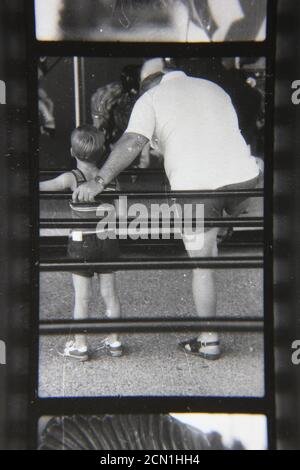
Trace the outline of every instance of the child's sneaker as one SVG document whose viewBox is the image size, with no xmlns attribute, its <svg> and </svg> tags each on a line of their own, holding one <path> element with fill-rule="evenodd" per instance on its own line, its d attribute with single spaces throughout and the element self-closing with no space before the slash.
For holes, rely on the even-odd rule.
<svg viewBox="0 0 300 470">
<path fill-rule="evenodd" d="M 123 347 L 121 342 L 120 341 L 116 341 L 112 343 L 111 343 L 107 338 L 103 340 L 101 346 L 97 348 L 97 350 L 101 350 L 103 349 L 107 351 L 107 353 L 113 357 L 121 357 L 123 354 Z"/>
<path fill-rule="evenodd" d="M 73 340 L 69 342 L 67 342 L 63 351 L 58 351 L 58 352 L 61 356 L 71 358 L 81 362 L 85 362 L 89 360 L 88 348 L 86 346 L 84 347 L 78 348 Z"/>
</svg>

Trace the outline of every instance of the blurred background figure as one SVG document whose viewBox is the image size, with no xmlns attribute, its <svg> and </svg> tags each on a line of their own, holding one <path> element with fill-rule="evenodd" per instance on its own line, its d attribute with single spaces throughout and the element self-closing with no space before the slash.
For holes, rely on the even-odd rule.
<svg viewBox="0 0 300 470">
<path fill-rule="evenodd" d="M 40 130 L 41 134 L 43 134 L 54 137 L 55 132 L 54 106 L 54 105 L 52 100 L 49 97 L 46 92 L 43 88 L 38 88 L 38 106 L 39 114 Z"/>
<path fill-rule="evenodd" d="M 37 34 L 39 40 L 49 40 L 133 41 L 176 42 L 191 42 L 265 40 L 266 24 L 266 0 L 119 0 L 36 0 Z"/>
<path fill-rule="evenodd" d="M 54 137 L 56 127 L 54 113 L 54 104 L 52 100 L 49 96 L 46 91 L 42 86 L 42 82 L 43 78 L 47 73 L 49 69 L 46 57 L 40 57 L 38 65 L 38 79 L 40 85 L 38 89 L 38 101 L 39 121 L 40 133 L 46 135 L 50 137 Z"/>
<path fill-rule="evenodd" d="M 261 41 L 265 39 L 266 31 L 266 14 L 267 4 L 266 0 L 207 0 L 209 14 L 211 19 L 211 39 L 214 41 Z M 203 0 L 194 0 L 198 5 L 204 3 Z"/>
<path fill-rule="evenodd" d="M 128 64 L 123 69 L 121 73 L 120 80 L 98 88 L 91 98 L 91 113 L 94 127 L 100 128 L 105 131 L 109 145 L 113 144 L 121 137 L 127 126 L 131 112 L 139 93 L 140 65 Z"/>
<path fill-rule="evenodd" d="M 107 152 L 109 152 L 126 130 L 133 107 L 139 95 L 140 73 L 141 68 L 139 65 L 129 64 L 124 67 L 121 73 L 120 80 L 101 87 L 92 95 L 91 102 L 91 110 L 93 125 L 104 132 L 106 139 Z M 150 164 L 150 150 L 148 145 L 131 167 L 136 168 L 147 168 Z M 136 180 L 137 176 L 131 176 L 131 180 Z"/>
</svg>

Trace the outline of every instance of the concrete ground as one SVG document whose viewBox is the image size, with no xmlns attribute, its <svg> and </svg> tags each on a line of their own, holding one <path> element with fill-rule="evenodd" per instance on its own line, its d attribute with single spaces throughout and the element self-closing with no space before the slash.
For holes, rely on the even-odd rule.
<svg viewBox="0 0 300 470">
<path fill-rule="evenodd" d="M 209 396 L 260 396 L 264 395 L 263 338 L 262 334 L 221 334 L 224 355 L 219 361 L 211 363 L 197 357 L 187 355 L 177 348 L 177 342 L 190 336 L 188 334 L 135 334 L 121 337 L 127 351 L 123 358 L 109 358 L 104 351 L 97 351 L 103 337 L 91 336 L 89 342 L 92 353 L 91 362 L 79 363 L 60 357 L 57 353 L 57 349 L 63 346 L 67 338 L 61 337 L 41 337 L 40 342 L 40 374 L 39 393 L 40 397 L 101 396 L 134 396 L 141 395 L 164 396 L 194 395 Z M 191 293 L 191 271 L 159 271 L 141 272 L 137 271 L 128 273 L 120 272 L 117 276 L 124 318 L 135 317 L 171 317 L 186 318 L 196 316 Z M 258 270 L 221 270 L 217 272 L 219 299 L 218 316 L 261 316 L 263 309 L 263 291 L 262 272 Z M 71 275 L 67 273 L 41 273 L 40 294 L 40 318 L 72 318 L 72 290 Z M 91 317 L 103 316 L 103 303 L 98 301 L 96 277 L 94 283 L 94 299 L 91 304 Z"/>
</svg>

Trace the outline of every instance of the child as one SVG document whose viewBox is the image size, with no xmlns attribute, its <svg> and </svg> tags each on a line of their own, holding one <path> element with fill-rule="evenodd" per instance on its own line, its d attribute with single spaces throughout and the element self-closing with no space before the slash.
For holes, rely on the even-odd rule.
<svg viewBox="0 0 300 470">
<path fill-rule="evenodd" d="M 83 125 L 73 131 L 71 137 L 71 154 L 76 160 L 78 169 L 63 174 L 51 180 L 40 183 L 40 191 L 60 191 L 69 190 L 74 191 L 79 185 L 96 177 L 99 170 L 96 163 L 104 157 L 105 139 L 104 134 L 91 125 Z M 121 313 L 120 304 L 116 288 L 115 273 L 101 270 L 94 271 L 86 270 L 72 274 L 75 296 L 74 319 L 83 320 L 88 317 L 89 300 L 92 289 L 92 280 L 95 272 L 100 279 L 100 289 L 106 308 L 106 315 L 111 318 L 120 318 Z M 69 236 L 68 253 L 71 258 L 81 259 L 85 261 L 99 261 L 118 257 L 118 240 L 107 239 L 101 240 L 97 237 L 96 232 L 89 230 L 73 230 Z M 74 341 L 68 342 L 61 354 L 65 357 L 73 358 L 82 362 L 89 360 L 89 352 L 85 335 L 76 335 Z M 70 206 L 73 218 L 95 218 L 98 207 L 77 205 L 70 202 Z M 102 343 L 112 357 L 118 357 L 122 355 L 122 346 L 116 334 L 112 334 Z M 106 189 L 114 191 L 116 187 L 115 182 Z"/>
</svg>

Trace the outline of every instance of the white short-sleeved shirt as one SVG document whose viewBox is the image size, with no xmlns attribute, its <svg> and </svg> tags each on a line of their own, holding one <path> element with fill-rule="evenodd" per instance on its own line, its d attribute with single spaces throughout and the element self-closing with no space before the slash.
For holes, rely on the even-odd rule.
<svg viewBox="0 0 300 470">
<path fill-rule="evenodd" d="M 250 149 L 241 134 L 236 113 L 229 96 L 218 86 L 210 81 L 189 77 L 181 71 L 175 71 L 165 75 L 159 85 L 146 92 L 136 103 L 133 109 L 126 132 L 140 134 L 157 144 L 164 157 L 165 170 L 170 182 L 172 190 L 187 190 L 216 189 L 226 185 L 244 182 L 258 176 L 259 171 L 255 158 L 251 156 Z"/>
</svg>

